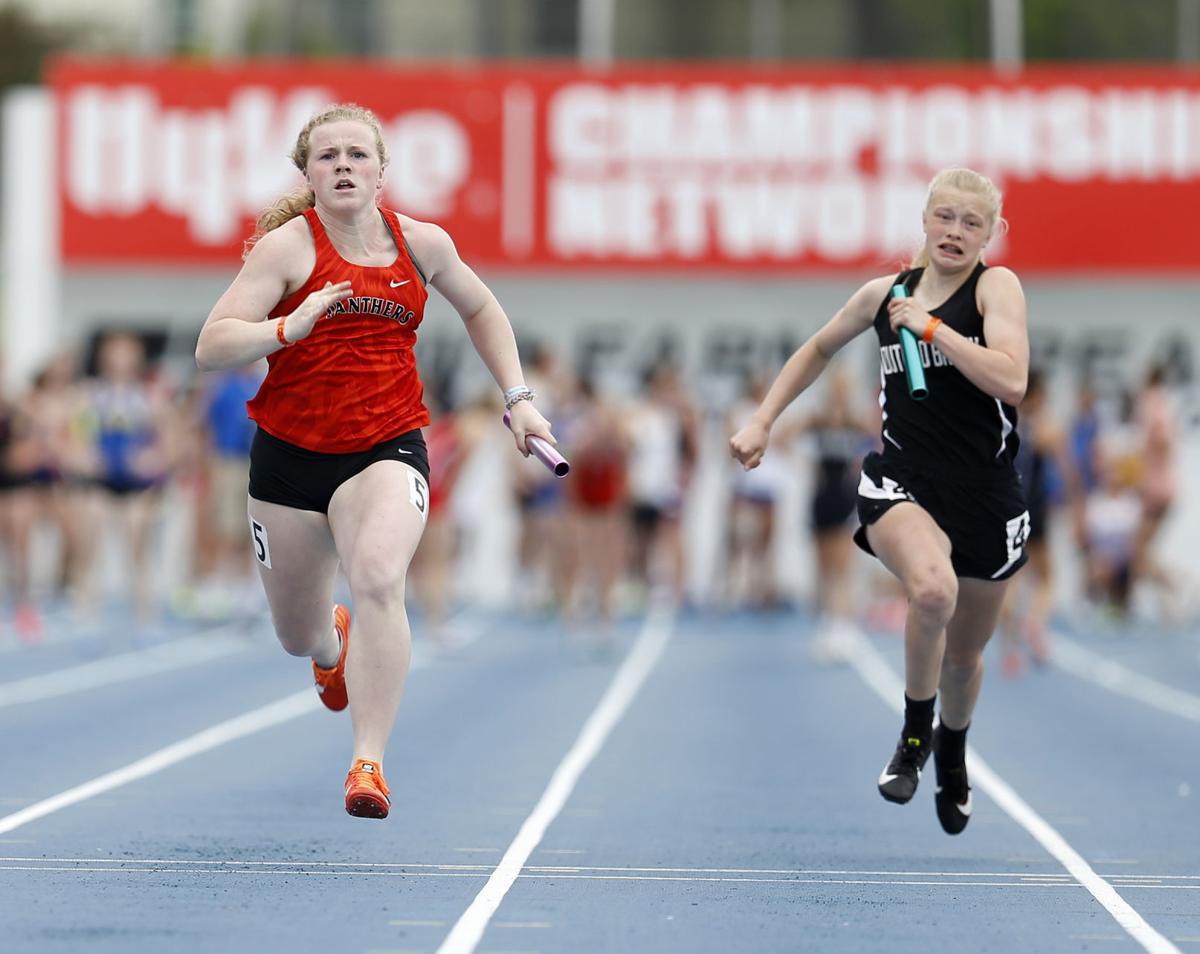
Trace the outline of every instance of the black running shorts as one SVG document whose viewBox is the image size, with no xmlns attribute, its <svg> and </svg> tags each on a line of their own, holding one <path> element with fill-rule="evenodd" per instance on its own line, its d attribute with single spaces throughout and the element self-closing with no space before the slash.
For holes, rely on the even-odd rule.
<svg viewBox="0 0 1200 954">
<path fill-rule="evenodd" d="M 250 453 L 249 494 L 254 499 L 298 509 L 327 513 L 330 500 L 339 486 L 377 461 L 398 460 L 414 468 L 424 479 L 428 487 L 429 467 L 427 450 L 421 430 L 414 429 L 378 444 L 365 451 L 335 454 L 311 451 L 278 439 L 259 428 L 254 436 Z"/>
<path fill-rule="evenodd" d="M 1026 561 L 1025 545 L 1029 532 L 1030 522 L 1021 482 L 1015 470 L 1000 467 L 993 471 L 952 472 L 939 464 L 925 471 L 914 468 L 893 456 L 873 452 L 864 459 L 856 504 L 861 525 L 855 533 L 855 543 L 874 556 L 866 537 L 866 528 L 899 502 L 914 502 L 925 509 L 950 539 L 952 563 L 956 576 L 998 581 L 1011 577 Z"/>
</svg>

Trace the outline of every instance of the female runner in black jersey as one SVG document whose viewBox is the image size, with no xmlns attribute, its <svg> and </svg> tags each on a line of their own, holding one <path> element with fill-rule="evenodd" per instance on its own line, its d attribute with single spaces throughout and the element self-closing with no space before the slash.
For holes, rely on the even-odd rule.
<svg viewBox="0 0 1200 954">
<path fill-rule="evenodd" d="M 771 427 L 783 409 L 815 380 L 838 350 L 871 326 L 879 337 L 883 388 L 882 451 L 864 459 L 857 502 L 860 523 L 855 542 L 874 555 L 901 581 L 909 600 L 905 631 L 906 690 L 904 726 L 895 753 L 879 778 L 879 790 L 886 800 L 904 804 L 914 795 L 922 768 L 932 750 L 937 774 L 936 807 L 943 829 L 954 835 L 965 829 L 972 808 L 965 761 L 966 733 L 980 689 L 983 650 L 996 625 L 1008 580 L 1024 562 L 1029 520 L 1019 478 L 1014 467 L 1016 410 L 1026 388 L 1029 358 L 1024 297 L 1017 276 L 1006 268 L 985 266 L 981 255 L 1001 222 L 1001 194 L 987 178 L 969 169 L 956 168 L 940 171 L 931 182 L 922 218 L 926 240 L 909 269 L 870 280 L 855 293 L 833 318 L 790 357 L 748 424 L 731 438 L 731 452 L 747 469 L 757 466 L 767 448 Z M 919 337 L 929 396 L 920 402 L 908 395 L 898 333 L 906 327 Z M 939 688 L 942 702 L 938 730 L 931 726 Z M 903 283 L 910 297 L 892 297 L 891 288 Z"/>
</svg>

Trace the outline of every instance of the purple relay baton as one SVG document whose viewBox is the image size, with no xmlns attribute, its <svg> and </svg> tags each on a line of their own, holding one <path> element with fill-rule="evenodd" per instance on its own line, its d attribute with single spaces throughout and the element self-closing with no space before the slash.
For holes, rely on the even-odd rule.
<svg viewBox="0 0 1200 954">
<path fill-rule="evenodd" d="M 527 435 L 526 441 L 529 451 L 559 478 L 565 477 L 570 472 L 570 464 L 552 445 L 537 436 Z M 506 411 L 503 418 L 505 425 L 511 427 L 511 417 L 510 412 Z"/>
</svg>

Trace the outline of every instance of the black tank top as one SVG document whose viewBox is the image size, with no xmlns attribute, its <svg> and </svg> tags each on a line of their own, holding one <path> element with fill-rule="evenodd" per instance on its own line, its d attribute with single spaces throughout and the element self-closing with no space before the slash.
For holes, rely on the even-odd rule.
<svg viewBox="0 0 1200 954">
<path fill-rule="evenodd" d="M 935 345 L 919 342 L 929 394 L 924 400 L 915 401 L 909 396 L 898 335 L 890 327 L 887 310 L 890 291 L 875 315 L 874 326 L 880 344 L 883 423 L 882 438 L 885 455 L 897 455 L 918 466 L 947 466 L 963 471 L 1010 469 L 1019 443 L 1016 431 L 1017 415 L 1014 407 L 984 393 L 957 370 Z M 979 262 L 967 280 L 944 303 L 929 312 L 958 333 L 986 347 L 982 317 L 976 305 L 976 286 L 987 266 Z M 925 270 L 918 268 L 903 272 L 896 278 L 913 294 Z"/>
</svg>

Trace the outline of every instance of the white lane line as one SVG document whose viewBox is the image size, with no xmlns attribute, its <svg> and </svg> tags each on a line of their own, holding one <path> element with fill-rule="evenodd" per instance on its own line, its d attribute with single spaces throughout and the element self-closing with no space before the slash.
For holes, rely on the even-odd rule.
<svg viewBox="0 0 1200 954">
<path fill-rule="evenodd" d="M 985 792 L 1019 825 L 1023 828 L 1081 884 L 1085 887 L 1129 935 L 1150 954 L 1182 954 L 1174 944 L 1148 924 L 1105 879 L 1096 873 L 1079 853 L 1017 794 L 974 750 L 968 748 L 968 763 L 971 780 Z M 854 633 L 855 647 L 848 655 L 849 661 L 863 681 L 888 705 L 898 712 L 903 713 L 904 684 L 864 635 Z"/>
<path fill-rule="evenodd" d="M 28 871 L 67 872 L 81 875 L 102 874 L 138 875 L 169 874 L 173 876 L 187 874 L 304 877 L 378 877 L 401 878 L 471 878 L 480 880 L 488 877 L 488 872 L 424 872 L 378 871 L 305 870 L 295 869 L 252 869 L 237 867 L 182 867 L 174 866 L 152 867 L 99 866 L 11 865 L 0 865 L 0 871 Z"/>
<path fill-rule="evenodd" d="M 598 876 L 631 874 L 706 875 L 771 875 L 790 876 L 779 880 L 793 880 L 799 876 L 909 878 L 981 878 L 1065 882 L 1077 887 L 1077 882 L 1068 874 L 1035 874 L 1013 871 L 956 871 L 857 869 L 770 869 L 723 867 L 609 866 L 548 866 L 528 865 L 523 868 L 524 874 L 542 874 L 550 876 L 595 872 Z M 91 865 L 152 866 L 166 869 L 172 866 L 247 868 L 376 869 L 424 869 L 474 873 L 489 873 L 493 866 L 484 864 L 462 864 L 399 862 L 352 862 L 304 860 L 188 859 L 83 857 L 0 856 L 0 863 L 35 866 L 47 864 L 85 866 Z M 1109 876 L 1119 880 L 1200 882 L 1200 874 L 1121 874 Z"/>
<path fill-rule="evenodd" d="M 1167 685 L 1093 652 L 1058 633 L 1052 635 L 1052 662 L 1064 671 L 1107 690 L 1176 716 L 1200 723 L 1200 696 Z"/>
<path fill-rule="evenodd" d="M 576 741 L 555 771 L 546 789 L 533 811 L 523 824 L 486 884 L 456 923 L 439 948 L 437 954 L 471 954 L 480 942 L 490 920 L 526 862 L 566 803 L 579 779 L 600 750 L 661 657 L 674 629 L 674 615 L 665 608 L 651 608 L 638 638 L 597 707 L 584 725 Z"/>
<path fill-rule="evenodd" d="M 128 765 L 38 802 L 10 815 L 0 818 L 0 835 L 9 832 L 30 822 L 134 781 L 157 773 L 173 765 L 228 743 L 321 709 L 318 696 L 312 688 L 307 688 L 269 704 L 218 724 L 163 748 Z M 424 668 L 421 659 L 413 659 L 409 672 Z"/>
<path fill-rule="evenodd" d="M 510 922 L 496 921 L 491 925 L 496 928 L 515 929 L 547 929 L 553 926 L 552 922 L 533 921 L 525 922 Z"/>
<path fill-rule="evenodd" d="M 277 701 L 211 727 L 159 750 L 130 764 L 48 798 L 0 819 L 0 834 L 12 831 L 26 824 L 111 790 L 156 773 L 196 755 L 209 751 L 229 742 L 280 724 L 317 710 L 320 706 L 317 695 L 310 687 Z"/>
<path fill-rule="evenodd" d="M 219 629 L 206 634 L 191 636 L 137 651 L 133 651 L 55 671 L 0 684 L 0 708 L 40 701 L 203 663 L 249 649 L 251 644 L 245 639 L 222 634 Z"/>
<path fill-rule="evenodd" d="M 783 877 L 719 877 L 537 873 L 526 870 L 518 875 L 520 880 L 678 883 L 820 885 L 949 887 L 953 888 L 978 887 L 1016 889 L 1086 889 L 1076 880 L 1046 882 L 1028 881 L 948 880 L 918 879 Z M 460 871 L 346 870 L 302 868 L 191 867 L 172 865 L 156 867 L 36 865 L 0 865 L 0 871 L 54 872 L 81 875 L 111 874 L 124 875 L 143 875 L 166 874 L 173 877 L 188 874 L 205 876 L 230 875 L 261 877 L 334 877 L 418 879 L 484 879 L 489 877 L 488 871 L 464 872 Z M 1143 890 L 1200 891 L 1200 885 L 1177 885 L 1145 884 L 1131 886 Z M 501 922 L 490 922 L 491 927 L 501 927 Z"/>
</svg>

